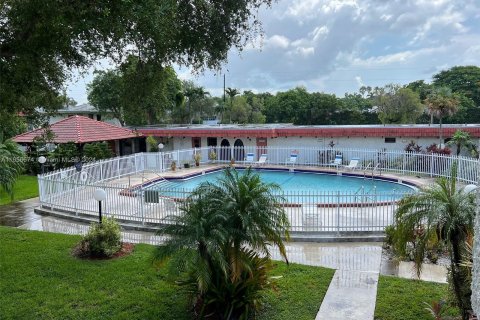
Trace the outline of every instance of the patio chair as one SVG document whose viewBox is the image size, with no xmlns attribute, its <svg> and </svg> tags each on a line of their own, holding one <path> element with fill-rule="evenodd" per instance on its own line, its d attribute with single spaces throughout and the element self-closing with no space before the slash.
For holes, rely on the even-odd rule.
<svg viewBox="0 0 480 320">
<path fill-rule="evenodd" d="M 254 153 L 247 153 L 247 155 L 244 162 L 245 164 L 250 163 L 250 164 L 254 163 L 254 157 L 255 157 Z"/>
<path fill-rule="evenodd" d="M 359 167 L 358 165 L 360 160 L 361 159 L 357 157 L 353 157 L 355 158 L 352 158 L 349 164 L 345 166 L 345 169 L 351 170 L 352 171 Z"/>
<path fill-rule="evenodd" d="M 262 154 L 259 159 L 256 163 L 258 165 L 264 165 L 267 161 L 267 159 L 268 155 L 266 154 Z"/>
<path fill-rule="evenodd" d="M 335 157 L 335 159 L 329 162 L 331 163 L 327 164 L 330 166 L 335 166 L 338 170 L 338 167 L 342 165 L 343 160 L 343 156 L 341 154 L 337 154 Z"/>
<path fill-rule="evenodd" d="M 296 153 L 291 153 L 290 156 L 288 163 L 289 165 L 290 163 L 293 167 L 295 165 L 298 157 L 298 154 Z"/>
</svg>

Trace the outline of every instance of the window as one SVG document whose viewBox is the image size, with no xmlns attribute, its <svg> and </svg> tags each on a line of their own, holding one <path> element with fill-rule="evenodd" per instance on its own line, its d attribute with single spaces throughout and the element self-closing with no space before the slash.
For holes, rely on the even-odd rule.
<svg viewBox="0 0 480 320">
<path fill-rule="evenodd" d="M 396 138 L 394 137 L 385 137 L 385 143 L 396 143 Z"/>
<path fill-rule="evenodd" d="M 217 146 L 217 138 L 215 137 L 207 137 L 207 146 Z"/>
</svg>

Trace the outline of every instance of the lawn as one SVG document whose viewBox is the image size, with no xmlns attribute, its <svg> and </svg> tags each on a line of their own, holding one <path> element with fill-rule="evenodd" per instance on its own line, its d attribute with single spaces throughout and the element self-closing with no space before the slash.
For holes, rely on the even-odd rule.
<svg viewBox="0 0 480 320">
<path fill-rule="evenodd" d="M 190 319 L 188 298 L 186 292 L 172 281 L 165 268 L 158 269 L 152 264 L 153 246 L 141 244 L 136 246 L 134 252 L 129 256 L 113 260 L 103 261 L 87 261 L 72 257 L 70 251 L 80 238 L 75 236 L 14 229 L 0 226 L 0 318 L 5 319 L 176 319 Z M 267 292 L 265 307 L 257 319 L 314 319 L 334 272 L 329 269 L 292 264 L 287 266 L 279 261 L 273 275 L 283 276 L 276 280 L 277 286 L 275 290 Z"/>
<path fill-rule="evenodd" d="M 21 175 L 18 179 L 15 185 L 14 190 L 14 201 L 24 200 L 31 198 L 38 197 L 38 182 L 36 176 Z M 10 196 L 2 190 L 0 188 L 0 205 L 7 204 L 11 202 Z"/>
<path fill-rule="evenodd" d="M 447 284 L 441 284 L 416 280 L 405 279 L 388 276 L 380 276 L 377 293 L 377 297 L 375 315 L 375 320 L 432 320 L 433 318 L 425 308 L 427 307 L 424 302 L 430 303 L 433 301 L 437 301 L 448 298 L 448 288 Z M 450 309 L 448 315 L 458 315 L 458 309 Z"/>
</svg>

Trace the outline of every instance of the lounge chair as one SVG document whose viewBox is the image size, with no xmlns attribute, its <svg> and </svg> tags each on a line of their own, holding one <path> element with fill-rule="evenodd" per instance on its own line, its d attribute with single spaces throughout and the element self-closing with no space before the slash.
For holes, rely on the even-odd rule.
<svg viewBox="0 0 480 320">
<path fill-rule="evenodd" d="M 331 166 L 335 166 L 338 170 L 338 167 L 342 165 L 343 160 L 343 156 L 340 154 L 338 154 L 334 157 L 336 158 L 327 165 Z"/>
<path fill-rule="evenodd" d="M 345 169 L 348 169 L 352 171 L 356 169 L 358 166 L 360 159 L 361 158 L 355 157 L 353 158 L 352 158 L 349 164 L 345 166 Z"/>
<path fill-rule="evenodd" d="M 289 164 L 293 165 L 293 167 L 296 163 L 298 156 L 298 154 L 297 153 L 293 153 L 291 154 L 290 155 Z"/>
<path fill-rule="evenodd" d="M 251 163 L 249 164 L 254 163 L 254 159 L 255 155 L 254 153 L 247 153 L 247 155 L 244 162 L 245 164 L 249 163 Z"/>
<path fill-rule="evenodd" d="M 259 159 L 256 163 L 258 165 L 264 165 L 267 161 L 267 159 L 268 155 L 266 154 L 262 154 Z"/>
</svg>

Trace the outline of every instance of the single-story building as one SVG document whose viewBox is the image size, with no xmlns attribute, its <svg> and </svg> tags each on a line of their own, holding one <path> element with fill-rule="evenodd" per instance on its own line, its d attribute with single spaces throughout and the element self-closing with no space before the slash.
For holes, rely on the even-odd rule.
<svg viewBox="0 0 480 320">
<path fill-rule="evenodd" d="M 220 125 L 214 126 L 196 125 L 180 127 L 138 127 L 137 130 L 145 136 L 152 136 L 165 145 L 164 151 L 183 149 L 195 147 L 224 147 L 233 146 L 240 147 L 244 146 L 261 148 L 266 146 L 275 147 L 291 146 L 325 148 L 329 147 L 379 150 L 385 148 L 389 150 L 404 150 L 407 144 L 413 141 L 424 149 L 433 144 L 439 144 L 439 125 L 365 125 L 327 126 L 296 126 L 289 124 L 265 124 L 263 125 Z M 475 124 L 459 125 L 443 125 L 443 131 L 444 143 L 450 140 L 455 131 L 461 130 L 469 133 L 475 143 L 479 146 L 480 130 L 480 124 Z M 455 151 L 455 147 L 451 148 Z"/>
</svg>

